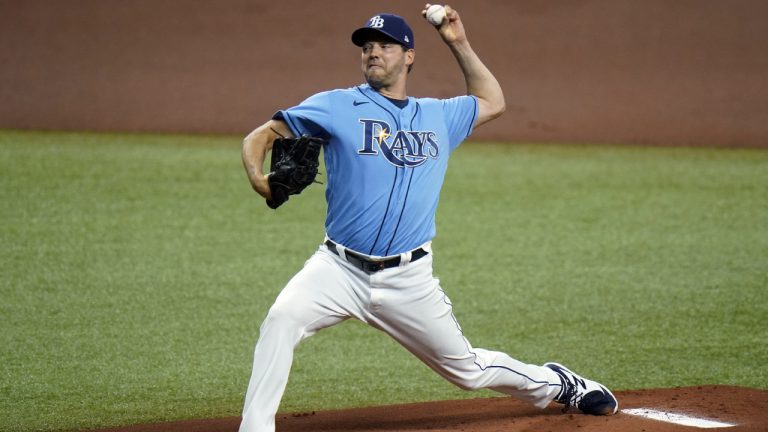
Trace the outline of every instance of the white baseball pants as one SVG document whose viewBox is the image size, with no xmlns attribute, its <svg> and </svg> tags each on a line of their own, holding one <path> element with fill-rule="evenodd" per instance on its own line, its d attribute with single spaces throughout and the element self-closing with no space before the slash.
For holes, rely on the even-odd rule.
<svg viewBox="0 0 768 432">
<path fill-rule="evenodd" d="M 354 267 L 344 259 L 344 247 L 339 247 L 341 256 L 332 253 L 323 245 L 291 280 L 279 295 L 260 328 L 260 336 L 255 349 L 252 375 L 246 395 L 240 432 L 274 432 L 275 416 L 287 383 L 295 348 L 301 340 L 349 318 L 355 318 L 386 333 L 444 378 L 465 390 L 487 388 L 519 398 L 543 409 L 557 395 L 561 386 L 560 378 L 550 369 L 517 361 L 506 354 L 472 347 L 465 337 L 452 312 L 451 302 L 432 273 L 432 254 L 410 263 L 410 253 L 403 254 L 400 266 L 369 274 Z M 423 247 L 430 251 L 429 243 Z"/>
</svg>

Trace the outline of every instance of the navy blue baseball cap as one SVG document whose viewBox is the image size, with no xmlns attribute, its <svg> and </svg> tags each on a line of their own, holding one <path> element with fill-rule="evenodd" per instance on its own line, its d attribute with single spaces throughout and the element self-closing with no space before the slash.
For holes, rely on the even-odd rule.
<svg viewBox="0 0 768 432">
<path fill-rule="evenodd" d="M 372 34 L 380 35 L 384 35 L 409 49 L 414 49 L 414 37 L 411 28 L 403 18 L 397 15 L 385 13 L 380 13 L 369 19 L 364 26 L 358 29 L 353 32 L 351 38 L 354 44 L 358 46 L 363 46 L 370 38 Z"/>
</svg>

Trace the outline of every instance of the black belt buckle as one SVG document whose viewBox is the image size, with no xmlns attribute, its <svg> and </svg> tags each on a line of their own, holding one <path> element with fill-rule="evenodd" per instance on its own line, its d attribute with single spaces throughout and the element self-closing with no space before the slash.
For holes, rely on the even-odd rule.
<svg viewBox="0 0 768 432">
<path fill-rule="evenodd" d="M 362 270 L 370 273 L 374 273 L 392 267 L 398 266 L 400 262 L 400 257 L 396 257 L 386 260 L 371 260 L 349 250 L 346 250 L 347 261 L 352 263 Z M 335 248 L 333 248 L 334 252 Z"/>
<path fill-rule="evenodd" d="M 383 260 L 381 261 L 368 261 L 368 262 L 371 266 L 372 270 L 370 271 L 375 272 L 383 270 L 388 267 L 387 266 L 387 262 Z M 399 264 L 399 259 L 396 259 L 397 263 L 398 266 Z M 395 261 L 395 259 L 394 259 L 390 261 Z M 394 265 L 390 266 L 394 268 Z"/>
</svg>

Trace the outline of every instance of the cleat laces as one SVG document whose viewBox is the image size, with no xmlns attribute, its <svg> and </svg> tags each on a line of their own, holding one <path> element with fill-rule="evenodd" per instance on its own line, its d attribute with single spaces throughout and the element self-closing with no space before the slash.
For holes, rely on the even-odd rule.
<svg viewBox="0 0 768 432">
<path fill-rule="evenodd" d="M 562 387 L 560 394 L 554 399 L 558 402 L 564 405 L 561 412 L 566 413 L 573 407 L 578 408 L 578 405 L 584 397 L 585 392 L 579 390 L 578 386 L 580 386 L 586 391 L 586 384 L 583 379 L 578 378 L 574 376 L 572 381 L 564 374 L 557 372 L 561 379 Z"/>
</svg>

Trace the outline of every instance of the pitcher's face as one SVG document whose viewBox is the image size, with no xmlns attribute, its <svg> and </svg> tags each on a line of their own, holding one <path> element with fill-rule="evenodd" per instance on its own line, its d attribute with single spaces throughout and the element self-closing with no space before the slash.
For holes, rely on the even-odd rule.
<svg viewBox="0 0 768 432">
<path fill-rule="evenodd" d="M 384 87 L 390 87 L 399 80 L 403 79 L 407 76 L 408 66 L 413 63 L 414 51 L 386 38 L 382 38 L 379 40 L 371 40 L 367 42 L 362 46 L 361 63 L 363 73 L 369 85 L 376 89 Z"/>
</svg>

